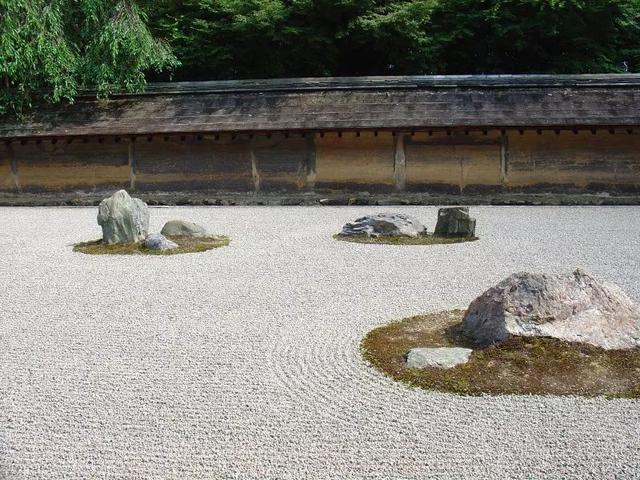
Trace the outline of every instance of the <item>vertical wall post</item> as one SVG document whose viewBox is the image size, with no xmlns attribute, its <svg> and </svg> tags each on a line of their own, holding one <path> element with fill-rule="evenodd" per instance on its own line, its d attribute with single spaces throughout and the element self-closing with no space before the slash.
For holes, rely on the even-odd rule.
<svg viewBox="0 0 640 480">
<path fill-rule="evenodd" d="M 459 193 L 462 195 L 464 191 L 465 185 L 466 187 L 465 178 L 465 169 L 464 171 L 465 164 L 465 160 L 464 158 L 461 154 L 457 156 L 458 158 L 460 175 L 459 180 Z M 455 151 L 455 146 L 454 149 Z"/>
<path fill-rule="evenodd" d="M 313 191 L 315 187 L 316 175 L 316 157 L 315 134 L 307 134 L 306 137 L 307 154 L 306 157 L 306 186 L 307 190 Z"/>
<path fill-rule="evenodd" d="M 401 192 L 405 190 L 406 186 L 406 166 L 405 143 L 405 135 L 396 131 L 395 138 L 394 169 L 394 182 L 395 190 Z"/>
<path fill-rule="evenodd" d="M 501 136 L 501 141 L 500 164 L 500 181 L 502 186 L 506 186 L 508 182 L 508 168 L 509 146 L 508 137 L 505 131 Z"/>
<path fill-rule="evenodd" d="M 10 165 L 11 178 L 17 191 L 20 191 L 21 189 L 18 172 L 18 165 L 17 158 L 15 152 L 11 143 L 7 142 L 6 144 L 6 150 Z"/>
<path fill-rule="evenodd" d="M 255 154 L 255 143 L 254 139 L 251 139 L 250 144 L 250 158 L 251 162 L 252 176 L 254 187 L 254 192 L 259 194 L 260 190 L 260 177 Z"/>
<path fill-rule="evenodd" d="M 136 178 L 136 170 L 135 147 L 135 138 L 133 137 L 129 139 L 128 148 L 128 156 L 129 172 L 130 186 L 130 190 L 135 190 Z"/>
</svg>

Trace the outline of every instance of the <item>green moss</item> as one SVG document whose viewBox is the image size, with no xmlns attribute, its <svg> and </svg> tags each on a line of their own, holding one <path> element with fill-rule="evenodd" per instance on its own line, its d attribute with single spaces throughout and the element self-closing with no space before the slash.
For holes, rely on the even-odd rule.
<svg viewBox="0 0 640 480">
<path fill-rule="evenodd" d="M 145 247 L 144 242 L 133 243 L 129 244 L 105 244 L 101 239 L 93 241 L 79 243 L 73 246 L 73 251 L 88 254 L 101 255 L 172 255 L 186 253 L 197 253 L 225 246 L 230 243 L 230 238 L 222 236 L 195 238 L 196 237 L 176 236 L 166 237 L 178 244 L 178 248 L 163 251 L 159 250 L 152 250 Z"/>
<path fill-rule="evenodd" d="M 354 243 L 373 244 L 396 245 L 426 245 L 449 244 L 476 241 L 479 237 L 446 237 L 430 235 L 422 235 L 418 237 L 390 236 L 370 237 L 366 235 L 348 235 L 336 234 L 332 236 L 337 240 Z"/>
<path fill-rule="evenodd" d="M 480 349 L 475 347 L 462 335 L 460 327 L 464 311 L 456 310 L 409 318 L 376 328 L 367 334 L 360 345 L 365 359 L 391 377 L 406 384 L 427 389 L 467 395 L 532 394 L 603 396 L 610 398 L 640 398 L 640 349 L 626 350 L 605 350 L 591 345 L 565 342 L 556 339 L 540 337 L 514 337 L 504 343 Z M 468 363 L 446 370 L 434 368 L 408 369 L 405 365 L 405 355 L 413 347 L 451 347 L 455 346 L 475 348 Z"/>
</svg>

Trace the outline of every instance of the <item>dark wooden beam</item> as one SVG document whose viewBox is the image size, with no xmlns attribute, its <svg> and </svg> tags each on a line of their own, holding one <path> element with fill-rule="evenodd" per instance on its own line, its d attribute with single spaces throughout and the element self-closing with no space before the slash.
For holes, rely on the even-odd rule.
<svg viewBox="0 0 640 480">
<path fill-rule="evenodd" d="M 405 135 L 401 133 L 397 133 L 395 136 L 394 149 L 394 187 L 396 191 L 401 192 L 405 190 L 406 186 L 406 164 L 405 141 Z"/>
<path fill-rule="evenodd" d="M 135 191 L 136 183 L 136 177 L 137 169 L 135 153 L 135 139 L 129 139 L 128 148 L 128 159 L 129 171 L 130 189 Z"/>
</svg>

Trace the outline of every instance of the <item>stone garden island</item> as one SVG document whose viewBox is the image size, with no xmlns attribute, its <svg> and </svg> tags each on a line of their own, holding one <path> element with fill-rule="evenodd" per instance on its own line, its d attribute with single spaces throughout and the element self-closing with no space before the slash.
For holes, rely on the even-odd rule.
<svg viewBox="0 0 640 480">
<path fill-rule="evenodd" d="M 571 274 L 555 275 L 520 273 L 512 275 L 474 300 L 466 311 L 454 310 L 413 317 L 374 329 L 364 339 L 361 345 L 365 358 L 392 378 L 423 388 L 466 394 L 541 394 L 625 397 L 640 398 L 640 308 L 616 285 L 600 282 L 580 269 Z"/>
<path fill-rule="evenodd" d="M 475 235 L 476 219 L 469 216 L 469 207 L 451 207 L 439 209 L 437 223 L 433 234 L 428 233 L 427 229 L 417 218 L 399 213 L 380 213 L 361 217 L 344 225 L 342 231 L 334 236 L 335 239 L 349 242 L 360 243 L 403 245 L 423 245 L 446 244 L 473 241 L 478 239 Z"/>
<path fill-rule="evenodd" d="M 74 251 L 89 254 L 112 254 L 127 255 L 136 254 L 159 255 L 171 255 L 183 253 L 197 253 L 228 245 L 230 241 L 228 237 L 208 234 L 205 228 L 192 222 L 177 220 L 170 221 L 165 224 L 160 233 L 149 233 L 149 209 L 143 201 L 137 198 L 133 198 L 124 190 L 120 190 L 102 201 L 99 206 L 97 220 L 102 229 L 103 235 L 102 239 L 74 244 Z"/>
</svg>

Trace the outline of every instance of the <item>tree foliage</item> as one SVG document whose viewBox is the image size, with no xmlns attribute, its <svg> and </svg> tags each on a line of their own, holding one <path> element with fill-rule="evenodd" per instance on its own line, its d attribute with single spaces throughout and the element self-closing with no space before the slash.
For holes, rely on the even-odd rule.
<svg viewBox="0 0 640 480">
<path fill-rule="evenodd" d="M 430 33 L 434 44 L 433 58 L 438 60 L 435 67 L 450 73 L 529 73 L 588 73 L 621 72 L 626 69 L 640 71 L 640 2 L 636 0 L 442 0 L 432 13 Z"/>
<path fill-rule="evenodd" d="M 136 91 L 143 87 L 147 78 L 154 80 L 191 80 L 342 75 L 441 74 L 466 73 L 578 73 L 640 71 L 640 0 L 138 0 L 19 0 L 0 0 L 0 75 L 4 88 L 0 93 L 0 109 L 18 110 L 41 98 L 49 101 L 72 100 L 80 88 L 94 88 L 100 96 L 117 90 Z"/>
<path fill-rule="evenodd" d="M 145 72 L 162 70 L 179 64 L 167 44 L 153 38 L 146 25 L 146 17 L 136 4 L 128 0 L 0 0 L 0 79 L 4 87 L 0 91 L 0 112 L 20 112 L 39 101 L 57 102 L 63 100 L 72 101 L 80 88 L 92 88 L 102 97 L 117 90 L 135 91 L 145 86 Z"/>
<path fill-rule="evenodd" d="M 149 11 L 152 30 L 168 39 L 183 64 L 176 74 L 180 79 L 203 79 L 325 75 L 492 73 L 574 73 L 640 71 L 640 0 L 267 0 L 148 0 L 144 4 Z"/>
</svg>

